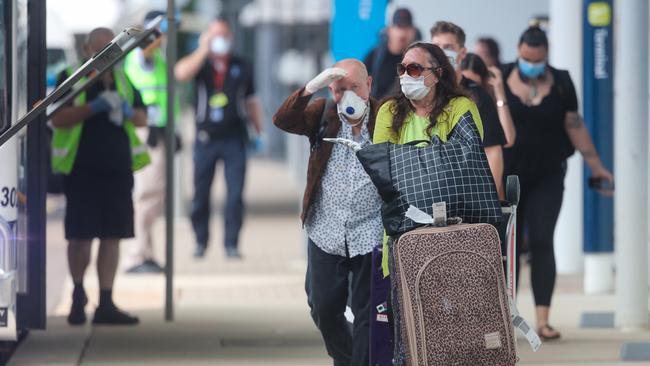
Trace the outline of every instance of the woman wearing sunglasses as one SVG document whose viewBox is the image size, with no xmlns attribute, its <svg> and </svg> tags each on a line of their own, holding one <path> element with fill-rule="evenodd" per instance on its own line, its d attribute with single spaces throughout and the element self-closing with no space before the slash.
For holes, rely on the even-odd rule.
<svg viewBox="0 0 650 366">
<path fill-rule="evenodd" d="M 373 138 L 373 143 L 391 142 L 397 144 L 404 144 L 414 141 L 430 140 L 435 135 L 445 142 L 461 118 L 469 112 L 483 139 L 483 127 L 476 104 L 460 88 L 456 80 L 456 72 L 444 52 L 439 47 L 429 43 L 414 43 L 406 49 L 401 63 L 396 65 L 401 88 L 395 95 L 386 99 L 377 113 Z M 404 349 L 399 339 L 395 339 L 394 364 L 401 365 L 405 364 Z M 388 264 L 391 252 L 385 236 L 382 265 L 384 274 L 388 276 Z M 400 322 L 398 304 L 393 302 L 394 326 L 398 330 Z M 393 290 L 395 284 L 391 283 Z"/>
<path fill-rule="evenodd" d="M 458 85 L 456 81 L 456 73 L 444 52 L 437 46 L 427 43 L 413 43 L 405 52 L 401 63 L 397 64 L 397 72 L 401 87 L 397 94 L 386 99 L 378 111 L 373 139 L 373 143 L 379 143 L 388 141 L 397 144 L 403 144 L 418 140 L 429 140 L 436 134 L 442 141 L 446 141 L 456 124 L 466 112 L 470 112 L 482 138 L 483 130 L 481 120 L 476 105 Z"/>
</svg>

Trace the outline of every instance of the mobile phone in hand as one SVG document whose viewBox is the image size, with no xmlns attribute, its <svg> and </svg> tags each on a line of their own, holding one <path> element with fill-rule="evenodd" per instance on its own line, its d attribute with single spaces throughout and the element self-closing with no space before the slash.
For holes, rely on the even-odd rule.
<svg viewBox="0 0 650 366">
<path fill-rule="evenodd" d="M 588 181 L 589 188 L 596 190 L 613 191 L 615 188 L 614 184 L 609 181 L 609 180 L 602 178 L 594 177 L 590 177 Z"/>
</svg>

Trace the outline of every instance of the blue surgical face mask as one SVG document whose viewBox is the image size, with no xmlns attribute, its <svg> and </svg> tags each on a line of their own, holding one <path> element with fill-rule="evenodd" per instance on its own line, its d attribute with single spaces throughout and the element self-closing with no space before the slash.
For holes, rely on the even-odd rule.
<svg viewBox="0 0 650 366">
<path fill-rule="evenodd" d="M 546 66 L 546 62 L 536 63 L 531 63 L 519 58 L 518 61 L 518 67 L 521 73 L 526 77 L 533 79 L 537 78 L 544 74 Z"/>
</svg>

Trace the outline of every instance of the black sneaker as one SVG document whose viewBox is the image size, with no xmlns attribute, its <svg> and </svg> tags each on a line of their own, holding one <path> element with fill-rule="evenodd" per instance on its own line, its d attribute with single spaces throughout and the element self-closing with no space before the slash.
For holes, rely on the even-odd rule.
<svg viewBox="0 0 650 366">
<path fill-rule="evenodd" d="M 93 320 L 93 324 L 98 325 L 135 325 L 139 323 L 139 318 L 131 315 L 118 309 L 116 306 L 107 306 L 103 307 L 98 307 L 95 312 Z"/>
<path fill-rule="evenodd" d="M 88 301 L 87 296 L 83 293 L 83 299 L 75 301 L 74 298 L 72 303 L 70 312 L 67 318 L 68 323 L 74 326 L 86 324 L 85 323 L 87 319 L 85 312 L 85 307 Z"/>
<path fill-rule="evenodd" d="M 203 258 L 204 258 L 207 247 L 206 245 L 198 244 L 195 246 L 194 257 L 198 259 Z"/>
<path fill-rule="evenodd" d="M 155 273 L 163 273 L 164 269 L 154 260 L 145 260 L 144 262 L 134 266 L 126 270 L 126 273 L 132 274 Z"/>
</svg>

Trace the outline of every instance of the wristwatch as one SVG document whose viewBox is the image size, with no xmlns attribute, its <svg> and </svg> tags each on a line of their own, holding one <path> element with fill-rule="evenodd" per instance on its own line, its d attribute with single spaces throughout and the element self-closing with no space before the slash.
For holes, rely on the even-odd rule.
<svg viewBox="0 0 650 366">
<path fill-rule="evenodd" d="M 503 100 L 497 100 L 496 103 L 497 107 L 502 107 L 508 104 L 507 103 L 507 102 Z"/>
</svg>

